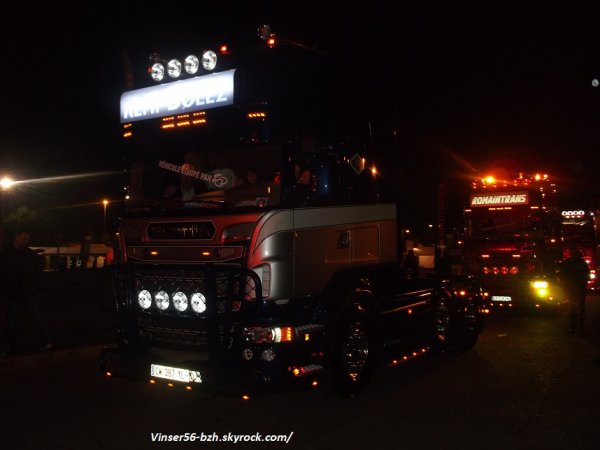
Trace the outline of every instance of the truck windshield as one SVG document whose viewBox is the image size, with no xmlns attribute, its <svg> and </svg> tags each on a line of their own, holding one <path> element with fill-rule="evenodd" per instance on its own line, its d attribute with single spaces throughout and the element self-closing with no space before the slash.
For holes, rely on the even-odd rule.
<svg viewBox="0 0 600 450">
<path fill-rule="evenodd" d="M 231 209 L 236 208 L 264 208 L 278 205 L 280 200 L 281 146 L 258 139 L 230 121 L 208 129 L 181 130 L 165 128 L 159 129 L 162 119 L 152 132 L 134 142 L 130 165 L 128 193 L 128 207 L 130 211 L 153 209 L 168 211 L 195 210 L 209 208 Z M 176 128 L 179 120 L 184 121 L 188 119 L 170 119 Z M 210 121 L 210 117 L 204 116 L 203 120 Z"/>
<path fill-rule="evenodd" d="M 537 233 L 541 232 L 543 227 L 542 218 L 537 214 L 530 211 L 515 207 L 511 209 L 497 210 L 490 210 L 486 208 L 479 210 L 474 210 L 469 222 L 468 230 L 470 237 L 494 237 L 523 236 L 528 235 L 531 237 Z"/>
</svg>

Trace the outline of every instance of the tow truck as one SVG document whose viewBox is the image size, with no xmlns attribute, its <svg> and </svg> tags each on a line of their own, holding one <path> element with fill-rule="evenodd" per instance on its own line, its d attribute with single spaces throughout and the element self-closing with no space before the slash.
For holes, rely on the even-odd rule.
<svg viewBox="0 0 600 450">
<path fill-rule="evenodd" d="M 406 359 L 432 350 L 447 352 L 473 347 L 482 329 L 482 290 L 472 277 L 458 276 L 444 278 L 407 276 L 399 261 L 400 247 L 396 204 L 382 181 L 397 177 L 396 167 L 377 167 L 378 156 L 385 151 L 374 147 L 365 109 L 356 105 L 358 83 L 338 61 L 297 46 L 283 44 L 264 25 L 249 45 L 202 47 L 173 54 L 153 54 L 142 71 L 148 78 L 121 96 L 122 138 L 128 149 L 124 203 L 127 209 L 118 229 L 118 262 L 113 265 L 118 319 L 118 347 L 105 349 L 100 359 L 103 371 L 193 388 L 226 384 L 246 389 L 296 384 L 317 385 L 326 378 L 344 395 L 353 395 L 365 387 L 384 354 L 393 347 Z M 255 184 L 243 178 L 250 167 L 261 177 Z"/>
</svg>

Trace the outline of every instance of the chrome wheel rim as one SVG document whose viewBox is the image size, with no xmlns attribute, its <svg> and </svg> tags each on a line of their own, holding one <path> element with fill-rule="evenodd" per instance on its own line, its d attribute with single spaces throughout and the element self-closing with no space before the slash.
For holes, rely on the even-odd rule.
<svg viewBox="0 0 600 450">
<path fill-rule="evenodd" d="M 351 379 L 356 379 L 361 372 L 363 371 L 367 364 L 369 353 L 369 343 L 368 334 L 364 326 L 360 321 L 356 321 L 347 328 L 344 338 L 342 347 L 343 363 L 346 372 Z"/>
<path fill-rule="evenodd" d="M 448 332 L 450 324 L 450 308 L 446 300 L 442 299 L 438 303 L 436 309 L 434 319 L 434 326 L 435 336 L 437 341 L 443 343 L 447 341 L 448 337 Z"/>
</svg>

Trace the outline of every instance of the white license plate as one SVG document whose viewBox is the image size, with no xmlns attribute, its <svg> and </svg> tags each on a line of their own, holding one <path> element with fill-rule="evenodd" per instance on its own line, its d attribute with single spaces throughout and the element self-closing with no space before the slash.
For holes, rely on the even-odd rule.
<svg viewBox="0 0 600 450">
<path fill-rule="evenodd" d="M 508 302 L 512 301 L 512 300 L 511 296 L 499 296 L 495 295 L 497 296 L 491 296 L 491 300 L 497 302 Z"/>
<path fill-rule="evenodd" d="M 153 364 L 151 364 L 150 372 L 152 377 L 160 378 L 175 381 L 187 383 L 201 383 L 202 381 L 200 372 L 186 369 Z"/>
</svg>

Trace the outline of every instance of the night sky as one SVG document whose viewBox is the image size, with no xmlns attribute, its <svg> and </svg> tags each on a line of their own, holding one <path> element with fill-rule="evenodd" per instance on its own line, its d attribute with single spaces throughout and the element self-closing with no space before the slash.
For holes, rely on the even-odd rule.
<svg viewBox="0 0 600 450">
<path fill-rule="evenodd" d="M 565 2 L 562 6 L 529 3 L 485 2 L 452 5 L 447 2 L 397 2 L 396 6 L 369 2 L 367 6 L 351 9 L 348 3 L 330 3 L 327 9 L 315 2 L 221 2 L 209 7 L 203 2 L 194 3 L 196 10 L 164 2 L 100 2 L 90 5 L 4 6 L 2 17 L 2 43 L 5 68 L 2 72 L 2 127 L 0 135 L 0 170 L 22 180 L 119 169 L 122 153 L 119 141 L 118 107 L 120 94 L 126 89 L 122 54 L 134 61 L 148 56 L 150 50 L 215 40 L 240 33 L 253 33 L 261 22 L 271 23 L 278 34 L 341 57 L 372 86 L 372 94 L 381 99 L 379 108 L 393 120 L 407 164 L 419 165 L 418 152 L 432 152 L 444 161 L 451 159 L 464 177 L 484 172 L 496 164 L 527 171 L 546 170 L 572 194 L 577 186 L 588 203 L 600 197 L 600 183 L 596 174 L 600 163 L 600 88 L 592 87 L 592 80 L 600 75 L 600 2 Z M 24 187 L 9 200 L 14 204 L 54 207 L 99 201 L 101 197 L 119 194 L 118 177 L 108 175 Z M 97 216 L 98 207 L 83 211 Z M 427 158 L 428 165 L 438 158 Z"/>
</svg>

